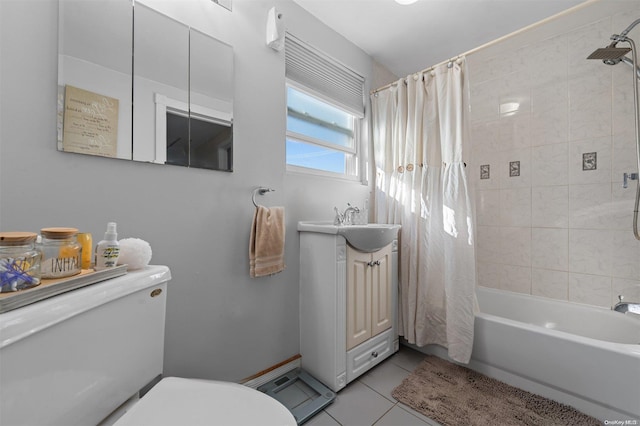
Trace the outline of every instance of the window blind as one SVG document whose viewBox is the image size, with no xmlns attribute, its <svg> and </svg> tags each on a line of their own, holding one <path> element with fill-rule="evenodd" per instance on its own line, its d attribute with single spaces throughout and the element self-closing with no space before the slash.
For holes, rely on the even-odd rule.
<svg viewBox="0 0 640 426">
<path fill-rule="evenodd" d="M 285 33 L 285 53 L 286 77 L 291 80 L 315 92 L 340 106 L 360 118 L 364 117 L 364 77 L 312 47 L 289 33 Z"/>
</svg>

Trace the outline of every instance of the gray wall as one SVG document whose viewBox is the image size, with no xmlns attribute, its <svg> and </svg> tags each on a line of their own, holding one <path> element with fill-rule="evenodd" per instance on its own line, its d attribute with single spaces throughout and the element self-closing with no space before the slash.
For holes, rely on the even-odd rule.
<svg viewBox="0 0 640 426">
<path fill-rule="evenodd" d="M 285 173 L 285 126 L 284 53 L 271 50 L 265 44 L 266 10 L 275 5 L 284 13 L 288 29 L 370 78 L 372 71 L 372 59 L 290 1 L 235 1 L 233 13 L 220 8 L 212 12 L 209 0 L 190 0 L 182 9 L 193 6 L 199 11 L 194 26 L 219 23 L 219 37 L 235 47 L 235 172 L 229 173 L 141 163 L 56 152 L 57 1 L 0 0 L 0 229 L 36 231 L 45 226 L 73 226 L 93 234 L 95 240 L 101 239 L 108 221 L 118 222 L 119 238 L 136 237 L 149 241 L 153 250 L 152 264 L 168 264 L 174 277 L 169 287 L 166 331 L 165 374 L 238 381 L 294 355 L 299 352 L 298 299 L 298 241 L 296 222 L 308 219 L 331 219 L 333 206 L 345 207 L 347 202 L 361 206 L 369 195 L 368 185 Z M 285 205 L 287 214 L 286 271 L 270 278 L 249 279 L 248 271 L 248 239 L 253 210 L 250 193 L 260 184 L 277 190 L 259 199 L 266 205 Z"/>
</svg>

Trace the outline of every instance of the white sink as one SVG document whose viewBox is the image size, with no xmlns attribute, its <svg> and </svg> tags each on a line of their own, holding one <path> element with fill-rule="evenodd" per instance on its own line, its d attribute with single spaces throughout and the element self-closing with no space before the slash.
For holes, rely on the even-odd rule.
<svg viewBox="0 0 640 426">
<path fill-rule="evenodd" d="M 397 233 L 401 226 L 397 224 L 377 224 L 355 225 L 335 225 L 331 222 L 325 221 L 304 221 L 298 223 L 298 231 L 325 233 L 343 236 L 352 247 L 364 252 L 374 252 L 384 247 L 397 238 Z"/>
</svg>

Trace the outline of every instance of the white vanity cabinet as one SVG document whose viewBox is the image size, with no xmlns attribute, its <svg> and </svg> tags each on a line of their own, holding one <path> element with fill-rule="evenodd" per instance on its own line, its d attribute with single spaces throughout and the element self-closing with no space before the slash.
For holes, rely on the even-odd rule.
<svg viewBox="0 0 640 426">
<path fill-rule="evenodd" d="M 350 382 L 397 351 L 398 347 L 397 320 L 397 241 L 393 240 L 390 244 L 372 253 L 362 252 L 351 247 L 342 235 L 314 232 L 300 232 L 300 323 L 301 361 L 302 367 L 334 391 L 339 391 Z"/>
</svg>

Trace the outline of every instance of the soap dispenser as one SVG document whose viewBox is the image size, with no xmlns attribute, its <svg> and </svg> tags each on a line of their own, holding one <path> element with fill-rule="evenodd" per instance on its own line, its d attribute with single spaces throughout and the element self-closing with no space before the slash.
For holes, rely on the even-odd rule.
<svg viewBox="0 0 640 426">
<path fill-rule="evenodd" d="M 116 266 L 118 260 L 120 248 L 117 239 L 116 222 L 109 222 L 107 225 L 107 231 L 105 232 L 104 239 L 96 245 L 95 256 L 95 264 L 94 269 L 97 271 Z"/>
</svg>

